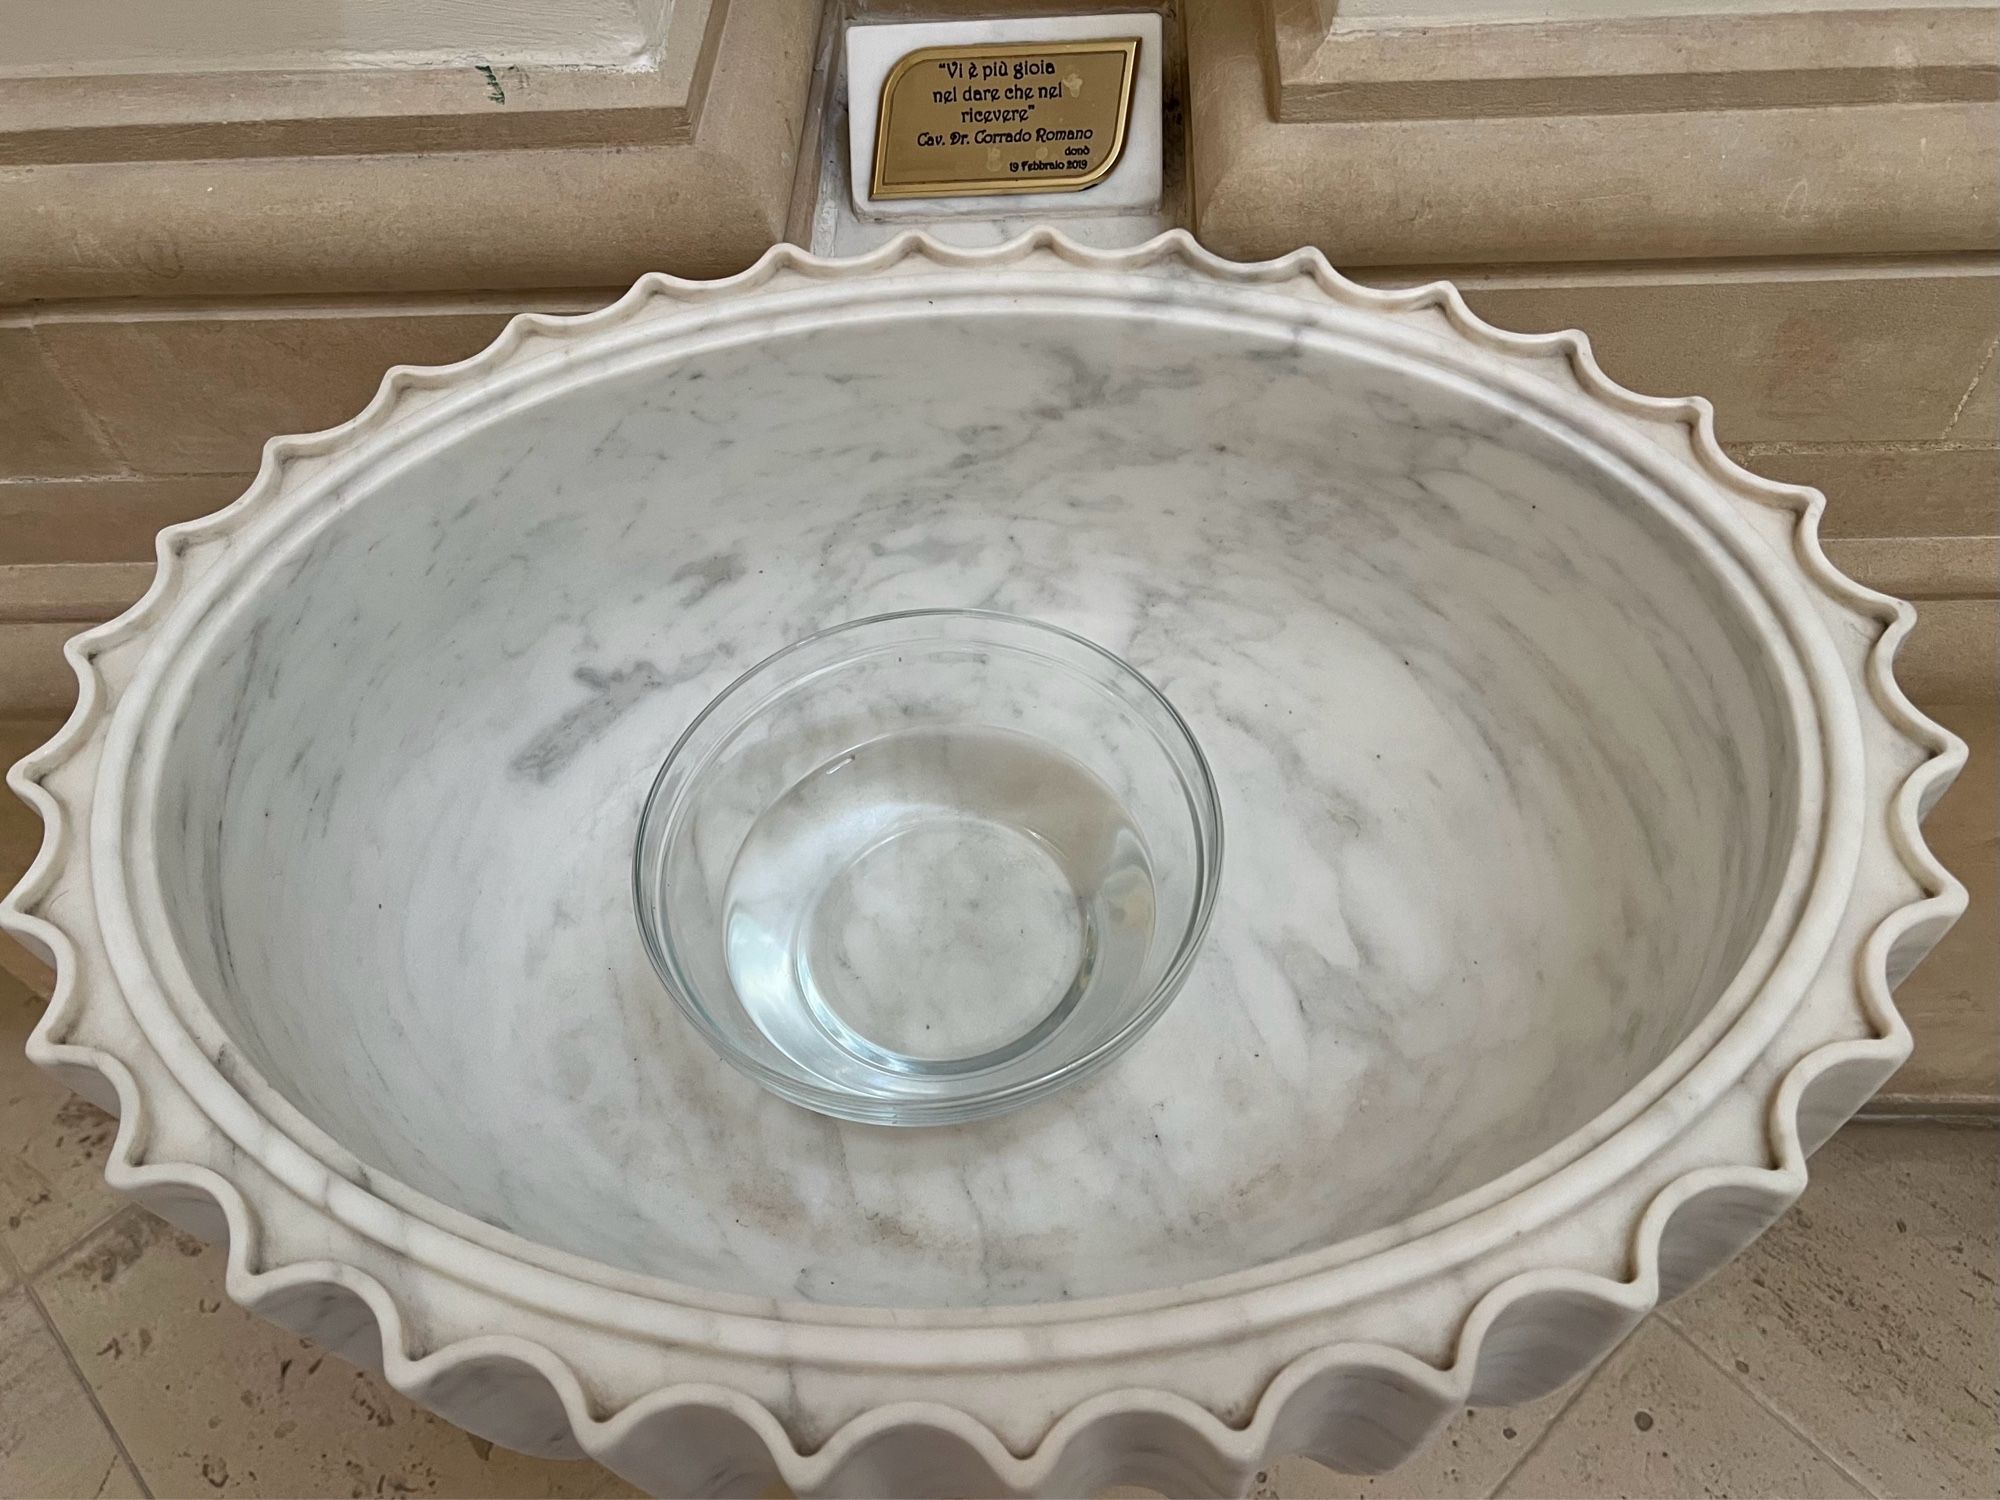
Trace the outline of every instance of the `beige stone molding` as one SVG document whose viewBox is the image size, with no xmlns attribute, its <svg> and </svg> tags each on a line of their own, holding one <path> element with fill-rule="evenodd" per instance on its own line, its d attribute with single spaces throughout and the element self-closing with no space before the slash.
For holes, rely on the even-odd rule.
<svg viewBox="0 0 2000 1500">
<path fill-rule="evenodd" d="M 1710 259 L 1658 264 L 1354 269 L 1351 273 L 1372 284 L 1410 285 L 1445 277 L 1454 281 L 1481 315 L 1509 328 L 1538 331 L 1577 326 L 1586 330 L 1606 367 L 1637 389 L 1695 389 L 1726 405 L 1721 431 L 1726 443 L 1959 442 L 1992 447 L 2000 430 L 2000 371 L 1994 348 L 2000 333 L 2000 258 L 1984 255 L 1851 260 L 1822 256 L 1739 262 Z M 1918 534 L 1893 525 L 1884 535 Z"/>
<path fill-rule="evenodd" d="M 1927 827 L 1934 851 L 1966 883 L 1969 895 L 1968 913 L 1897 995 L 1897 1002 L 1917 1041 L 1911 1058 L 1869 1106 L 1874 1113 L 2000 1113 L 2000 1024 L 1996 1024 L 1996 997 L 2000 997 L 2000 803 L 2000 705 L 1994 698 L 1989 655 L 1989 673 L 1982 698 L 1932 706 L 1934 716 L 1969 742 L 1971 771 L 1939 802 Z M 1984 621 L 1989 654 L 2000 630 L 1990 606 Z M 1932 605 L 1920 605 L 1928 620 Z"/>
<path fill-rule="evenodd" d="M 815 0 L 711 0 L 678 6 L 658 73 L 496 70 L 492 86 L 476 69 L 8 80 L 0 100 L 0 303 L 56 298 L 457 290 L 624 283 L 650 268 L 713 276 L 743 268 L 784 232 L 819 14 Z"/>
<path fill-rule="evenodd" d="M 707 86 L 729 0 L 675 0 L 666 34 L 650 68 L 520 67 L 500 58 L 450 66 L 344 67 L 297 71 L 215 70 L 0 79 L 0 164 L 373 154 L 585 145 L 662 145 L 690 140 Z"/>
<path fill-rule="evenodd" d="M 2000 74 L 2000 8 L 1981 3 L 1767 6 L 1713 6 L 1692 13 L 1673 5 L 1626 7 L 1622 16 L 1588 4 L 1522 6 L 1544 19 L 1523 19 L 1501 7 L 1476 7 L 1468 17 L 1452 4 L 1352 5 L 1339 0 L 1271 0 L 1273 113 L 1283 121 L 1314 121 L 1610 113 L 1969 101 L 1993 99 Z"/>
<path fill-rule="evenodd" d="M 1870 587 L 1917 601 L 1963 598 L 2000 599 L 2000 536 L 1951 536 L 1856 538 L 1826 538 L 1824 544 L 1830 557 L 1847 573 L 1868 579 Z"/>
<path fill-rule="evenodd" d="M 1311 243 L 1348 266 L 1603 261 L 1979 251 L 2000 244 L 2000 110 L 1988 100 L 1686 109 L 1672 112 L 1528 114 L 1285 123 L 1272 110 L 1266 71 L 1276 46 L 1263 0 L 1214 0 L 1187 10 L 1194 227 L 1204 242 L 1233 257 L 1268 257 Z"/>
<path fill-rule="evenodd" d="M 94 623 L 123 611 L 142 594 L 154 570 L 151 562 L 20 564 L 0 563 L 0 619 L 8 623 L 36 623 L 55 622 Z"/>
</svg>

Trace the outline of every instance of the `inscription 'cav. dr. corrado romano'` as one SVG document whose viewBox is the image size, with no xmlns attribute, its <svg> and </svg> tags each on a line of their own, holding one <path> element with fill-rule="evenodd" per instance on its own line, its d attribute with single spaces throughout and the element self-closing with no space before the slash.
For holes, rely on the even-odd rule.
<svg viewBox="0 0 2000 1500">
<path fill-rule="evenodd" d="M 871 196 L 880 199 L 1080 190 L 1102 180 L 1115 168 L 1125 145 L 1140 39 L 1129 37 L 1033 44 L 1015 43 L 918 49 L 903 57 L 887 75 L 880 104 Z"/>
</svg>

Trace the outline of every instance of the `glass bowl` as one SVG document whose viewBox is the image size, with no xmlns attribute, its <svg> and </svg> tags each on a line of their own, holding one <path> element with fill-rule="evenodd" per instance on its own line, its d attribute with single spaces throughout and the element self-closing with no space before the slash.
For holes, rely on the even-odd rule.
<svg viewBox="0 0 2000 1500">
<path fill-rule="evenodd" d="M 790 1101 L 836 1117 L 896 1126 L 964 1121 L 1021 1106 L 1103 1065 L 1143 1034 L 1178 991 L 1208 923 L 1220 874 L 1221 812 L 1211 773 L 1187 726 L 1161 693 L 1121 659 L 1067 630 L 1018 617 L 969 609 L 884 614 L 834 627 L 780 650 L 738 678 L 701 713 L 662 764 L 643 811 L 633 866 L 637 913 L 650 958 L 673 998 L 725 1059 Z"/>
</svg>

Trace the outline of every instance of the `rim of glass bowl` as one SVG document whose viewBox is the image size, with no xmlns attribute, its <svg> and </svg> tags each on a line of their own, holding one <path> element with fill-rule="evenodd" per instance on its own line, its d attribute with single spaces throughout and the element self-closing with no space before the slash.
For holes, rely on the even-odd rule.
<svg viewBox="0 0 2000 1500">
<path fill-rule="evenodd" d="M 842 622 L 791 642 L 759 660 L 714 695 L 667 752 L 646 797 L 633 844 L 631 888 L 637 923 L 652 967 L 679 1008 L 725 1061 L 796 1105 L 861 1123 L 914 1126 L 965 1123 L 1026 1104 L 1101 1067 L 1134 1042 L 1157 1020 L 1182 987 L 1210 924 L 1220 881 L 1224 836 L 1221 803 L 1211 768 L 1186 720 L 1150 679 L 1122 657 L 1077 632 L 1031 617 L 987 609 L 948 607 L 887 612 Z M 1195 833 L 1195 902 L 1171 960 L 1143 1004 L 1124 1023 L 1088 1051 L 1050 1070 L 1001 1087 L 971 1091 L 945 1099 L 868 1101 L 862 1096 L 822 1086 L 746 1054 L 718 1026 L 677 960 L 664 907 L 650 899 L 649 848 L 665 851 L 689 807 L 689 792 L 737 731 L 775 700 L 856 657 L 846 654 L 787 675 L 782 670 L 853 636 L 886 631 L 876 650 L 919 644 L 970 625 L 963 642 L 1032 651 L 1073 670 L 1078 663 L 993 637 L 1011 633 L 1036 644 L 1054 640 L 1110 667 L 1111 683 L 1137 690 L 1119 694 L 1112 684 L 1097 684 L 1134 707 L 1173 765 Z M 763 683 L 770 691 L 748 699 L 745 691 Z"/>
</svg>

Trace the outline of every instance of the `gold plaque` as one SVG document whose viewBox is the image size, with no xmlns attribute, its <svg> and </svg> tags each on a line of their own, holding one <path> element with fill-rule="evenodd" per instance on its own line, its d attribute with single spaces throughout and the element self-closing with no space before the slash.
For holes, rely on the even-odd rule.
<svg viewBox="0 0 2000 1500">
<path fill-rule="evenodd" d="M 927 47 L 904 56 L 887 74 L 880 104 L 871 197 L 882 199 L 1080 190 L 1099 182 L 1113 170 L 1124 150 L 1140 41 L 1136 37 L 1033 44 L 1020 43 Z"/>
</svg>

